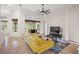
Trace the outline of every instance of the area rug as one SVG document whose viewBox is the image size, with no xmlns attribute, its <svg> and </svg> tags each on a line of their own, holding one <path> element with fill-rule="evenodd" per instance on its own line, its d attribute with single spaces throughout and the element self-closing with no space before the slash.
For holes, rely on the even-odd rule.
<svg viewBox="0 0 79 59">
<path fill-rule="evenodd" d="M 61 51 L 70 44 L 68 43 L 63 43 L 65 44 L 57 43 L 56 43 L 54 47 L 49 49 L 51 51 L 56 54 L 57 54 Z"/>
</svg>

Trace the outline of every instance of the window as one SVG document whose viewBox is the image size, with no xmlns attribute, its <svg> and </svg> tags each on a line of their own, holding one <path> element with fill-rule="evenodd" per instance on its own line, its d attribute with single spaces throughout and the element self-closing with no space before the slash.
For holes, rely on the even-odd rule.
<svg viewBox="0 0 79 59">
<path fill-rule="evenodd" d="M 2 30 L 6 30 L 7 28 L 7 21 L 5 20 L 0 21 L 2 22 Z"/>
<path fill-rule="evenodd" d="M 12 19 L 13 23 L 13 30 L 14 32 L 18 32 L 18 19 Z"/>
<path fill-rule="evenodd" d="M 40 21 L 29 20 L 25 20 L 25 30 L 27 31 L 31 29 L 36 29 L 39 33 L 40 31 Z"/>
</svg>

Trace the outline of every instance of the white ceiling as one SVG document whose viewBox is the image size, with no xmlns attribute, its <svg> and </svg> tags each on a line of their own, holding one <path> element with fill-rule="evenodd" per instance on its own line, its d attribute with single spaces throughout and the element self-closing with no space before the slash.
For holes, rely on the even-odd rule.
<svg viewBox="0 0 79 59">
<path fill-rule="evenodd" d="M 23 9 L 32 11 L 36 11 L 37 9 L 40 10 L 41 10 L 41 4 L 22 4 L 21 7 Z M 49 10 L 59 9 L 65 6 L 63 5 L 65 4 L 45 4 L 45 9 L 51 9 Z M 13 10 L 19 8 L 18 4 L 3 4 L 2 3 L 1 8 L 9 10 Z"/>
<path fill-rule="evenodd" d="M 0 10 L 1 14 L 2 15 L 3 15 L 7 16 L 11 14 L 12 14 L 12 12 L 15 12 L 15 14 L 17 13 L 14 11 L 17 11 L 17 9 L 21 8 L 22 10 L 23 13 L 23 10 L 26 16 L 29 15 L 35 15 L 35 18 L 37 14 L 34 12 L 37 12 L 37 10 L 41 10 L 42 6 L 41 4 L 21 4 L 21 6 L 18 5 L 20 4 L 0 4 L 1 8 L 1 12 Z M 62 10 L 62 8 L 66 7 L 64 6 L 70 6 L 68 5 L 64 4 L 66 5 L 62 4 L 45 4 L 44 8 L 45 6 L 45 9 L 50 9 L 50 12 L 54 13 L 52 12 Z"/>
</svg>

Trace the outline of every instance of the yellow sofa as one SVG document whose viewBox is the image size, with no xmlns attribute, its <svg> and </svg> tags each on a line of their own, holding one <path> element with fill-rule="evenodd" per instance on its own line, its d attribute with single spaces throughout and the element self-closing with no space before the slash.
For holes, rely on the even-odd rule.
<svg viewBox="0 0 79 59">
<path fill-rule="evenodd" d="M 31 49 L 34 53 L 41 53 L 45 51 L 54 46 L 54 42 L 51 40 L 45 40 L 44 38 L 38 37 L 40 36 L 36 33 L 32 33 L 34 34 L 25 34 L 26 36 L 25 35 L 25 40 Z"/>
</svg>

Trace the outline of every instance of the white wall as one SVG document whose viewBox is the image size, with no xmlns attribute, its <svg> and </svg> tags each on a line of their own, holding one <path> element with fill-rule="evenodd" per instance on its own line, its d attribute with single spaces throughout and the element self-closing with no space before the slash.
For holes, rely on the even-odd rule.
<svg viewBox="0 0 79 59">
<path fill-rule="evenodd" d="M 69 40 L 73 40 L 74 41 L 79 42 L 79 5 L 76 5 L 72 6 L 69 10 Z"/>
<path fill-rule="evenodd" d="M 60 26 L 63 27 L 62 22 L 63 22 L 63 18 L 62 17 L 63 17 L 63 12 L 62 11 L 65 11 L 61 9 L 61 10 L 58 11 L 57 9 L 56 13 L 50 14 L 49 15 L 39 16 L 39 17 L 37 17 L 38 15 L 37 16 L 34 16 L 34 13 L 28 10 L 19 10 L 20 9 L 8 10 L 8 9 L 3 8 L 2 12 L 3 14 L 8 14 L 8 33 L 13 36 L 17 36 L 18 35 L 19 36 L 20 34 L 23 34 L 25 30 L 24 24 L 26 23 L 24 21 L 25 19 L 28 19 L 28 20 L 40 20 L 41 21 L 41 27 L 40 28 L 42 29 L 40 31 L 41 34 L 45 34 L 46 35 L 49 34 L 50 31 L 50 26 L 54 25 L 53 26 Z M 18 32 L 15 33 L 15 32 L 13 32 L 12 27 L 14 25 L 12 24 L 12 20 L 13 18 L 18 18 Z M 9 12 L 6 12 L 6 10 Z M 29 17 L 29 16 L 31 16 Z M 61 12 L 60 12 L 61 11 Z M 61 12 L 62 12 L 62 13 Z M 61 15 L 60 14 L 61 14 Z M 60 16 L 59 15 L 60 15 Z M 61 20 L 61 21 L 60 21 Z"/>
<path fill-rule="evenodd" d="M 25 15 L 23 11 L 21 12 L 22 11 L 18 9 L 14 10 L 6 10 L 5 8 L 1 8 L 1 11 L 2 9 L 1 15 L 3 15 L 7 16 L 6 20 L 8 21 L 7 25 L 8 29 L 7 30 L 7 34 L 9 34 L 11 36 L 18 36 L 23 35 L 24 29 L 24 25 L 25 21 L 24 23 L 25 17 Z M 12 19 L 18 19 L 18 32 L 14 32 L 13 29 L 13 24 Z M 8 13 L 6 13 L 4 12 L 8 11 Z"/>
<path fill-rule="evenodd" d="M 79 25 L 78 27 L 79 23 L 79 5 L 69 5 L 65 6 L 59 10 L 55 10 L 55 11 L 51 16 L 50 14 L 49 18 L 46 18 L 49 20 L 48 31 L 49 34 L 49 30 L 50 26 L 61 26 L 59 27 L 63 28 L 63 35 L 65 40 L 72 40 L 78 42 L 79 42 L 79 31 L 78 33 L 79 29 Z M 47 24 L 48 24 L 48 23 L 47 22 Z"/>
<path fill-rule="evenodd" d="M 49 34 L 50 30 L 50 26 L 61 26 L 59 27 L 63 28 L 63 36 L 66 40 L 70 40 L 77 41 L 79 42 L 79 32 L 78 34 L 79 26 L 78 28 L 79 22 L 78 24 L 79 20 L 79 5 L 72 5 L 74 6 L 70 5 L 72 6 L 68 5 L 63 6 L 62 8 L 56 9 L 54 11 L 53 10 L 51 14 L 43 16 L 38 16 L 40 17 L 35 16 L 34 13 L 28 10 L 19 10 L 17 9 L 9 11 L 8 9 L 6 13 L 6 9 L 4 10 L 2 10 L 3 15 L 5 15 L 9 18 L 7 18 L 8 22 L 8 33 L 12 36 L 18 36 L 23 35 L 23 34 L 25 31 L 25 24 L 24 20 L 26 19 L 31 20 L 40 20 L 41 22 L 41 32 L 40 30 L 41 34 L 45 34 L 45 35 Z M 16 33 L 13 32 L 12 27 L 12 18 L 18 18 L 18 32 Z"/>
<path fill-rule="evenodd" d="M 9 18 L 8 22 L 9 21 L 8 25 L 9 23 L 8 27 L 9 26 L 8 30 L 10 30 L 10 32 L 8 31 L 11 36 L 22 36 L 24 34 L 25 30 L 25 19 L 30 20 L 37 20 L 41 21 L 41 28 L 40 26 L 41 30 L 40 32 L 44 33 L 42 32 L 44 32 L 43 29 L 43 21 L 39 20 L 42 18 L 36 18 L 38 17 L 34 16 L 33 12 L 27 10 L 21 9 L 18 9 L 11 11 L 10 15 L 11 15 Z M 13 32 L 12 27 L 13 23 L 12 25 L 12 19 L 18 19 L 18 32 Z M 11 25 L 10 26 L 10 24 L 11 24 Z"/>
<path fill-rule="evenodd" d="M 59 26 L 63 28 L 63 33 L 65 40 L 70 40 L 74 41 L 79 42 L 79 31 L 78 33 L 79 29 L 79 5 L 69 5 L 65 6 L 66 7 L 59 9 L 61 10 L 56 10 L 54 14 L 51 16 L 49 16 L 49 21 L 50 19 L 49 23 L 49 26 Z"/>
<path fill-rule="evenodd" d="M 47 23 L 47 34 L 49 34 L 50 30 L 50 26 L 60 26 L 61 27 L 63 32 L 62 31 L 64 39 L 65 37 L 65 8 L 63 6 L 63 8 L 56 10 L 47 16 L 45 19 Z"/>
<path fill-rule="evenodd" d="M 9 12 L 4 14 L 9 14 L 8 19 L 8 30 L 9 34 L 13 36 L 17 36 L 18 34 L 18 36 L 23 34 L 25 30 L 25 24 L 24 20 L 26 19 L 31 20 L 40 20 L 41 22 L 41 27 L 39 28 L 41 28 L 40 32 L 41 34 L 45 34 L 45 35 L 49 34 L 50 30 L 50 26 L 59 26 L 63 28 L 63 35 L 65 31 L 64 29 L 65 25 L 64 24 L 64 19 L 65 21 L 64 17 L 65 13 L 64 15 L 65 11 L 64 8 L 56 10 L 55 11 L 48 15 L 41 16 L 37 17 L 39 15 L 35 16 L 34 13 L 28 10 L 23 10 L 15 9 L 10 11 L 10 14 L 9 11 L 7 11 Z M 12 27 L 13 26 L 12 21 L 13 18 L 18 18 L 18 32 L 14 33 L 16 32 L 13 32 Z M 2 10 L 6 12 L 6 8 L 5 10 Z"/>
</svg>

